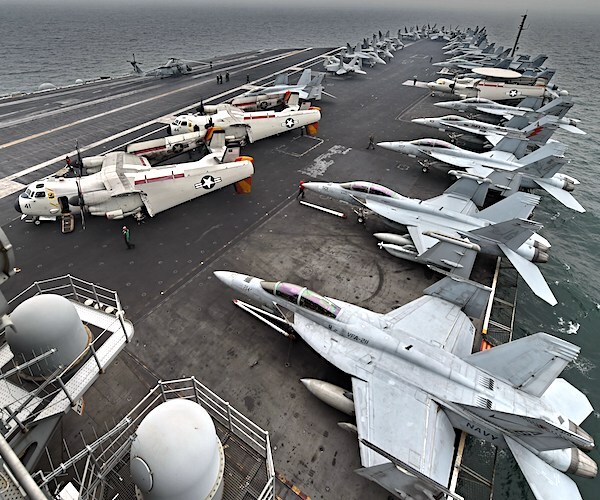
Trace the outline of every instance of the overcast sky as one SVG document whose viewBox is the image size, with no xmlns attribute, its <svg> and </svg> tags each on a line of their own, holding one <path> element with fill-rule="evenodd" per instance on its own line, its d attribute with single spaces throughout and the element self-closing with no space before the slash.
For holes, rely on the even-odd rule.
<svg viewBox="0 0 600 500">
<path fill-rule="evenodd" d="M 573 11 L 600 14 L 600 0 L 504 0 L 493 2 L 486 0 L 340 0 L 303 0 L 299 1 L 283 0 L 252 0 L 242 3 L 238 0 L 219 0 L 216 5 L 248 8 L 265 6 L 280 9 L 285 6 L 314 9 L 325 8 L 329 9 L 336 8 L 344 9 L 355 8 L 388 8 L 397 11 L 403 8 L 424 10 L 429 8 L 444 11 L 465 9 L 465 10 L 482 12 L 489 11 L 517 11 L 522 12 L 526 9 L 533 11 L 545 10 L 550 11 Z M 207 0 L 129 0 L 125 2 L 118 0 L 0 0 L 0 4 L 22 4 L 30 5 L 34 4 L 53 5 L 66 4 L 80 6 L 124 6 L 137 5 L 173 7 L 187 5 L 192 5 L 199 8 L 214 8 L 213 3 Z"/>
</svg>

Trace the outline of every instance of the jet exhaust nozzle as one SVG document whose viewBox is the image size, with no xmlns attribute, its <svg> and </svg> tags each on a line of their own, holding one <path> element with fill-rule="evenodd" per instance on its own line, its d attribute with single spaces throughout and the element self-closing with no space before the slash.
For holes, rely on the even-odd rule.
<svg viewBox="0 0 600 500">
<path fill-rule="evenodd" d="M 558 470 L 567 473 L 586 478 L 595 478 L 597 475 L 598 467 L 595 461 L 593 460 L 581 450 L 577 448 L 567 448 L 565 449 L 543 451 L 539 453 L 539 457 L 547 463 Z"/>
<path fill-rule="evenodd" d="M 588 446 L 579 446 L 579 448 L 585 451 L 591 451 L 595 445 L 593 437 L 578 425 L 573 422 L 569 420 L 569 430 L 575 433 L 590 443 Z"/>
<path fill-rule="evenodd" d="M 532 262 L 540 263 L 544 263 L 548 262 L 549 258 L 549 254 L 542 250 L 538 248 L 536 248 Z"/>
</svg>

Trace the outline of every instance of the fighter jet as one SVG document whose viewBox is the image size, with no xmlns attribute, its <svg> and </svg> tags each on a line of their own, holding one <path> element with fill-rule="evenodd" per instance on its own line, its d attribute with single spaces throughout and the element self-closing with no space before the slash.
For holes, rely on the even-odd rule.
<svg viewBox="0 0 600 500">
<path fill-rule="evenodd" d="M 245 112 L 231 104 L 221 104 L 214 106 L 204 106 L 203 113 L 178 115 L 170 125 L 170 134 L 179 134 L 187 132 L 202 131 L 214 126 L 224 129 L 228 140 L 238 141 L 244 144 L 248 142 L 252 143 L 258 140 L 302 127 L 306 127 L 307 134 L 315 136 L 318 130 L 318 123 L 321 118 L 320 108 L 311 106 L 307 103 L 301 106 L 298 105 L 298 94 L 292 93 L 288 108 L 278 111 Z"/>
<path fill-rule="evenodd" d="M 352 58 L 357 57 L 367 64 L 371 67 L 375 66 L 375 64 L 387 64 L 385 60 L 381 58 L 378 52 L 375 48 L 369 46 L 365 48 L 359 44 L 355 47 L 351 47 L 347 42 L 345 50 L 345 56 L 351 60 Z"/>
<path fill-rule="evenodd" d="M 565 118 L 566 113 L 572 108 L 574 104 L 571 98 L 567 96 L 561 96 L 556 98 L 544 105 L 540 107 L 541 99 L 535 98 L 528 98 L 523 100 L 516 106 L 504 105 L 488 99 L 476 98 L 472 98 L 456 101 L 446 101 L 433 104 L 438 107 L 455 110 L 460 112 L 481 113 L 499 116 L 511 121 L 511 126 L 517 126 L 516 123 L 523 123 L 519 120 L 513 120 L 517 117 L 522 117 L 526 118 L 528 124 L 540 119 L 545 116 L 553 116 L 557 118 L 557 123 L 560 128 L 569 132 L 582 135 L 586 133 L 577 127 L 581 120 Z"/>
<path fill-rule="evenodd" d="M 344 51 L 340 52 L 340 57 L 332 56 L 326 57 L 324 61 L 324 67 L 327 72 L 334 73 L 337 75 L 358 74 L 365 75 L 366 73 L 362 68 L 361 60 L 358 55 L 355 54 L 347 64 L 343 59 L 345 55 Z"/>
<path fill-rule="evenodd" d="M 568 364 L 578 357 L 579 347 L 545 333 L 539 333 L 471 355 L 475 329 L 468 316 L 480 317 L 487 298 L 486 291 L 472 283 L 447 277 L 425 290 L 425 295 L 386 314 L 382 314 L 313 292 L 306 287 L 280 281 L 271 281 L 227 271 L 216 271 L 214 275 L 225 284 L 268 309 L 277 311 L 287 318 L 286 322 L 321 356 L 351 377 L 352 391 L 342 391 L 342 395 L 353 402 L 362 467 L 357 473 L 379 484 L 400 498 L 414 499 L 459 498 L 448 490 L 456 443 L 455 428 L 511 451 L 538 500 L 582 499 L 575 482 L 563 472 L 591 478 L 597 475 L 597 464 L 583 452 L 594 448 L 594 439 L 579 426 L 593 410 L 586 396 L 566 381 L 557 377 Z M 330 394 L 315 390 L 320 399 L 331 401 Z"/>
<path fill-rule="evenodd" d="M 231 104 L 245 111 L 255 111 L 271 109 L 284 105 L 284 101 L 292 92 L 297 93 L 300 99 L 312 101 L 321 99 L 323 91 L 323 87 L 322 82 L 324 77 L 324 73 L 316 73 L 313 78 L 311 69 L 305 69 L 298 80 L 297 84 L 289 84 L 287 74 L 283 74 L 277 75 L 273 85 L 262 87 L 255 87 L 240 96 L 233 99 Z"/>
<path fill-rule="evenodd" d="M 112 219 L 121 219 L 130 215 L 140 219 L 146 214 L 152 216 L 180 204 L 234 183 L 239 192 L 248 192 L 254 170 L 252 158 L 241 156 L 239 146 L 232 145 L 225 148 L 224 154 L 210 153 L 199 161 L 156 167 L 151 167 L 147 159 L 123 152 L 114 152 L 104 155 L 101 168 L 97 173 L 81 177 L 59 177 L 53 176 L 31 183 L 15 202 L 15 209 L 23 214 L 23 218 L 31 218 L 37 222 L 41 220 L 54 220 L 63 213 L 87 213 Z M 209 134 L 214 134 L 214 141 L 224 144 L 224 132 L 210 129 Z"/>
<path fill-rule="evenodd" d="M 533 152 L 518 159 L 519 154 L 501 147 L 504 141 L 515 141 L 526 147 L 526 142 L 516 138 L 505 137 L 493 150 L 481 153 L 477 153 L 457 147 L 449 142 L 427 138 L 412 141 L 380 142 L 378 146 L 411 156 L 435 160 L 464 169 L 468 172 L 481 177 L 490 177 L 495 186 L 504 186 L 501 192 L 504 197 L 516 192 L 519 188 L 528 189 L 542 188 L 567 207 L 579 212 L 586 211 L 570 193 L 580 181 L 572 177 L 558 172 L 565 162 L 563 158 L 565 146 L 557 142 L 550 142 Z M 429 168 L 424 165 L 424 172 Z M 505 181 L 500 181 L 501 176 Z"/>
<path fill-rule="evenodd" d="M 343 183 L 303 182 L 304 188 L 366 209 L 378 215 L 389 225 L 395 228 L 408 229 L 408 235 L 377 233 L 376 237 L 382 241 L 381 247 L 396 257 L 425 264 L 442 273 L 452 273 L 465 278 L 469 278 L 477 252 L 507 257 L 534 293 L 551 305 L 558 303 L 535 262 L 547 262 L 550 243 L 537 232 L 542 226 L 527 219 L 539 201 L 539 197 L 525 193 L 518 193 L 478 212 L 472 197 L 482 204 L 487 192 L 487 183 L 468 175 L 456 173 L 461 178 L 442 195 L 426 200 L 407 198 L 384 186 L 364 181 L 356 181 Z M 359 217 L 364 218 L 364 213 L 359 212 Z"/>
<path fill-rule="evenodd" d="M 412 119 L 412 122 L 431 127 L 451 133 L 451 139 L 459 137 L 464 133 L 483 137 L 494 146 L 498 144 L 503 137 L 517 137 L 528 140 L 533 144 L 537 146 L 545 144 L 559 127 L 558 118 L 551 116 L 545 116 L 535 123 L 530 124 L 526 121 L 526 126 L 522 129 L 497 125 L 482 121 L 472 120 L 456 115 L 449 115 L 440 117 Z"/>
<path fill-rule="evenodd" d="M 127 61 L 132 65 L 135 74 L 141 76 L 148 76 L 161 78 L 184 75 L 192 71 L 192 65 L 204 65 L 208 66 L 208 64 L 203 62 L 183 60 L 178 58 L 169 58 L 164 65 L 145 71 L 139 66 L 143 63 L 135 60 L 135 53 L 132 59 Z"/>
</svg>

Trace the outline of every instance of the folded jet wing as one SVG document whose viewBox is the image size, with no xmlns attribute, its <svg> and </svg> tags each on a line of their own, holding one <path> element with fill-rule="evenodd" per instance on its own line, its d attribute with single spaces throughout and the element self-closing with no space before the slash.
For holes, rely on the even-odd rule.
<svg viewBox="0 0 600 500">
<path fill-rule="evenodd" d="M 357 472 L 361 475 L 366 476 L 392 490 L 399 488 L 413 498 L 418 498 L 421 488 L 429 489 L 434 496 L 446 490 L 442 485 L 448 484 L 454 452 L 455 432 L 447 416 L 427 393 L 416 388 L 400 384 L 390 384 L 389 379 L 379 372 L 371 373 L 367 375 L 360 374 L 360 378 L 352 377 L 352 385 L 362 467 Z M 393 469 L 382 475 L 382 466 L 387 468 L 388 460 L 364 444 L 363 439 L 384 448 L 392 456 L 413 468 L 428 478 L 426 482 L 413 476 L 404 475 Z M 359 372 L 363 371 L 359 363 L 357 367 Z M 395 405 L 389 405 L 388 401 L 394 401 Z"/>
</svg>

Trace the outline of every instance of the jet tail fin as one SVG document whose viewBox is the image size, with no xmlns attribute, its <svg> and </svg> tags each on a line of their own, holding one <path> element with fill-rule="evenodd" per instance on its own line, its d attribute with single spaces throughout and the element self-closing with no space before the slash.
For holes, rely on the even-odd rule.
<svg viewBox="0 0 600 500">
<path fill-rule="evenodd" d="M 305 86 L 304 90 L 307 94 L 306 99 L 311 100 L 320 100 L 323 88 L 322 83 L 324 77 L 324 73 L 318 73 L 310 82 L 309 84 Z"/>
<path fill-rule="evenodd" d="M 454 193 L 470 199 L 479 207 L 483 206 L 487 195 L 490 182 L 489 180 L 478 177 L 472 176 L 463 172 L 453 171 L 448 173 L 456 176 L 458 180 L 445 190 L 445 194 Z"/>
<path fill-rule="evenodd" d="M 550 138 L 558 128 L 558 123 L 556 117 L 552 116 L 544 116 L 537 121 L 526 126 L 522 131 L 530 141 L 539 145 L 546 144 Z"/>
<path fill-rule="evenodd" d="M 542 106 L 543 102 L 543 98 L 530 96 L 525 98 L 519 103 L 519 107 L 529 108 L 535 110 L 536 110 Z M 505 126 L 509 126 L 507 125 L 505 124 Z"/>
<path fill-rule="evenodd" d="M 451 275 L 444 278 L 435 283 L 424 290 L 424 294 L 440 298 L 461 307 L 468 316 L 475 318 L 481 318 L 487 306 L 491 290 L 490 288 L 470 280 Z"/>
<path fill-rule="evenodd" d="M 312 71 L 309 67 L 302 72 L 297 84 L 299 86 L 304 86 L 309 84 L 311 80 L 312 76 Z"/>
<path fill-rule="evenodd" d="M 288 85 L 288 74 L 286 73 L 281 73 L 283 74 L 278 74 L 275 78 L 273 85 L 275 86 L 284 85 Z"/>
<path fill-rule="evenodd" d="M 572 108 L 574 104 L 572 98 L 567 96 L 561 96 L 554 99 L 538 109 L 537 108 L 537 112 L 546 115 L 551 115 L 560 118 L 564 117 L 568 111 Z"/>
<path fill-rule="evenodd" d="M 515 158 L 521 158 L 525 154 L 527 147 L 528 143 L 528 139 L 524 138 L 506 135 L 494 146 L 494 150 L 498 151 L 502 151 L 514 154 Z"/>
<path fill-rule="evenodd" d="M 558 500 L 563 499 L 582 500 L 582 497 L 575 482 L 566 475 L 548 464 L 515 440 L 505 435 L 505 440 L 520 468 L 528 482 L 536 498 L 547 500 Z"/>
<path fill-rule="evenodd" d="M 509 383 L 514 387 L 537 397 L 542 396 L 566 366 L 577 358 L 580 351 L 579 347 L 555 336 L 540 332 L 490 349 L 472 354 L 463 359 L 468 363 L 480 368 L 488 373 Z"/>
<path fill-rule="evenodd" d="M 514 195 L 503 199 L 481 211 L 473 215 L 479 219 L 488 220 L 497 223 L 505 222 L 515 219 L 528 219 L 535 207 L 539 204 L 540 200 L 539 196 L 523 192 L 515 192 Z M 495 183 L 496 177 L 490 174 L 490 179 Z M 518 191 L 518 185 L 514 191 Z"/>
</svg>

